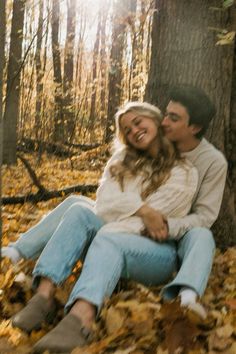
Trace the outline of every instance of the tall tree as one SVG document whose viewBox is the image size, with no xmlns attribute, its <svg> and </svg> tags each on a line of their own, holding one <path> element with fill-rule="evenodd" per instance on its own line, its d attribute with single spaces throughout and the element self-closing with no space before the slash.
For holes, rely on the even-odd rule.
<svg viewBox="0 0 236 354">
<path fill-rule="evenodd" d="M 75 122 L 75 117 L 73 105 L 73 86 L 74 64 L 74 50 L 75 32 L 76 10 L 76 0 L 71 0 L 67 2 L 67 29 L 65 49 L 64 66 L 63 88 L 64 102 L 64 122 L 66 135 L 65 138 L 66 140 L 70 141 L 74 132 Z"/>
<path fill-rule="evenodd" d="M 25 0 L 13 0 L 13 8 L 12 23 L 10 41 L 9 59 L 8 63 L 7 76 L 7 82 L 6 101 L 4 117 L 4 132 L 3 155 L 3 162 L 8 164 L 12 164 L 16 163 L 17 130 L 17 124 L 19 116 L 20 81 L 20 77 L 22 61 L 22 51 L 23 29 L 24 20 Z"/>
<path fill-rule="evenodd" d="M 3 119 L 2 115 L 3 109 L 2 109 L 3 87 L 3 72 L 5 60 L 5 45 L 6 15 L 5 10 L 6 12 L 6 0 L 2 0 L 1 2 L 0 0 L 0 262 L 1 260 L 1 256 L 2 234 L 2 175 L 1 170 L 2 164 L 3 132 Z"/>
<path fill-rule="evenodd" d="M 43 20 L 44 2 L 40 0 L 39 5 L 39 16 L 38 21 L 37 40 L 35 57 L 36 75 L 36 102 L 35 123 L 36 138 L 38 141 L 40 137 L 41 127 L 41 116 L 43 93 L 43 70 L 41 58 L 42 41 L 43 31 Z"/>
<path fill-rule="evenodd" d="M 138 99 L 137 90 L 136 92 L 137 86 L 138 85 L 133 85 L 133 81 L 134 83 L 137 76 L 137 71 L 138 49 L 138 35 L 139 37 L 137 26 L 136 27 L 137 19 L 137 0 L 130 0 L 130 5 L 128 21 L 130 26 L 131 40 L 131 62 L 129 75 L 128 96 L 130 101 L 132 96 L 132 100 L 136 100 Z"/>
<path fill-rule="evenodd" d="M 92 141 L 94 138 L 93 129 L 96 116 L 96 105 L 97 87 L 96 80 L 97 82 L 98 70 L 98 57 L 101 38 L 101 22 L 102 10 L 100 6 L 98 17 L 98 20 L 96 37 L 94 45 L 93 53 L 92 74 L 92 89 L 91 104 L 89 120 L 89 126 L 91 134 L 90 135 Z"/>
<path fill-rule="evenodd" d="M 55 102 L 54 125 L 54 141 L 62 142 L 64 139 L 63 102 L 63 87 L 62 83 L 61 62 L 61 57 L 59 45 L 59 30 L 60 8 L 60 4 L 59 0 L 53 0 L 52 5 L 52 49 L 53 61 L 54 79 L 55 89 L 54 98 Z"/>
<path fill-rule="evenodd" d="M 107 63 L 106 42 L 106 26 L 108 15 L 109 6 L 108 4 L 108 0 L 103 0 L 102 4 L 101 5 L 103 9 L 102 13 L 101 26 L 101 35 L 100 54 L 99 52 L 100 58 L 100 74 L 101 78 L 100 91 L 100 116 L 102 126 L 104 124 L 107 107 L 106 93 L 107 89 Z"/>
<path fill-rule="evenodd" d="M 112 44 L 110 57 L 110 61 L 108 89 L 109 90 L 108 97 L 108 104 L 107 121 L 105 135 L 105 142 L 110 142 L 113 132 L 113 117 L 117 109 L 121 102 L 122 84 L 122 63 L 124 47 L 125 32 L 127 21 L 126 23 L 127 11 L 127 2 L 124 0 L 120 1 L 116 0 L 114 6 L 113 19 L 112 40 Z"/>
<path fill-rule="evenodd" d="M 166 96 L 169 88 L 174 85 L 184 83 L 190 83 L 202 87 L 209 95 L 216 105 L 217 115 L 211 125 L 208 134 L 209 139 L 228 156 L 232 151 L 231 133 L 230 128 L 231 122 L 235 121 L 234 113 L 230 110 L 230 101 L 233 79 L 233 55 L 234 45 L 216 46 L 216 28 L 227 28 L 231 19 L 229 13 L 233 8 L 219 11 L 215 8 L 222 9 L 222 0 L 208 0 L 190 1 L 181 0 L 174 2 L 170 0 L 155 0 L 156 9 L 154 13 L 152 33 L 152 50 L 149 76 L 145 95 L 145 99 L 163 108 L 165 104 Z M 220 220 L 224 228 L 220 227 L 221 245 L 236 243 L 235 237 L 232 229 L 236 230 L 234 202 L 235 187 L 230 189 L 227 185 L 226 192 L 230 200 L 223 204 L 224 214 Z M 223 229 L 225 235 L 224 242 L 222 233 Z M 236 152 L 236 148 L 234 147 L 234 155 Z"/>
</svg>

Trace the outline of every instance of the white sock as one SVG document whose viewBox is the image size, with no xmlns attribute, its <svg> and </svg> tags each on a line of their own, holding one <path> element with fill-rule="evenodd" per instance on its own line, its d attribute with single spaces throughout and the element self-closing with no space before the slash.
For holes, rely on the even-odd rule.
<svg viewBox="0 0 236 354">
<path fill-rule="evenodd" d="M 16 248 L 7 246 L 8 247 L 2 247 L 1 252 L 2 257 L 8 257 L 14 264 L 18 262 L 19 260 L 23 258 L 20 254 Z"/>
<path fill-rule="evenodd" d="M 204 320 L 206 319 L 207 315 L 207 313 L 203 306 L 199 303 L 196 302 L 197 297 L 197 293 L 193 290 L 192 289 L 187 287 L 183 287 L 179 292 L 180 297 L 181 301 L 181 305 L 182 307 L 186 307 L 197 314 L 199 316 Z"/>
<path fill-rule="evenodd" d="M 193 290 L 192 289 L 187 287 L 182 287 L 179 293 L 181 302 L 181 306 L 185 306 L 191 303 L 196 303 L 197 295 L 197 293 Z"/>
</svg>

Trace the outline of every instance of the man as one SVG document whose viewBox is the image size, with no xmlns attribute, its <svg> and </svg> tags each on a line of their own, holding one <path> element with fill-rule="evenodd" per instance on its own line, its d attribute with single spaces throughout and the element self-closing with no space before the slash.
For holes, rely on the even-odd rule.
<svg viewBox="0 0 236 354">
<path fill-rule="evenodd" d="M 222 153 L 206 140 L 203 136 L 209 125 L 209 124 L 215 113 L 215 108 L 209 99 L 203 91 L 195 87 L 186 85 L 177 87 L 170 92 L 169 100 L 163 120 L 162 124 L 166 137 L 170 140 L 175 143 L 182 156 L 186 157 L 194 164 L 198 171 L 199 175 L 199 181 L 198 186 L 192 206 L 190 214 L 183 218 L 168 218 L 166 221 L 163 215 L 162 222 L 156 226 L 156 239 L 162 241 L 168 238 L 179 239 L 178 244 L 178 254 L 181 266 L 177 275 L 172 282 L 163 288 L 162 294 L 165 299 L 170 299 L 175 298 L 179 293 L 181 300 L 181 304 L 190 308 L 198 312 L 201 317 L 206 317 L 205 311 L 201 305 L 196 302 L 197 296 L 202 296 L 205 290 L 210 273 L 214 256 L 215 244 L 210 228 L 217 218 L 220 208 L 225 184 L 227 169 L 227 163 Z M 161 214 L 157 213 L 157 219 L 159 220 Z"/>
</svg>

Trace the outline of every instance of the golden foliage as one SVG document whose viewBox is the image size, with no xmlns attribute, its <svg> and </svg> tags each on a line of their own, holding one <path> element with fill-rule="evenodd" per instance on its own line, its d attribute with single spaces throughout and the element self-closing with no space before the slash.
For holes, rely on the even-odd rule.
<svg viewBox="0 0 236 354">
<path fill-rule="evenodd" d="M 149 288 L 140 284 L 129 282 L 122 284 L 118 291 L 105 303 L 95 329 L 95 342 L 84 348 L 75 348 L 72 354 L 175 354 L 179 353 L 198 354 L 236 354 L 236 247 L 223 252 L 217 251 L 210 280 L 202 302 L 209 314 L 205 321 L 200 320 L 195 314 L 180 307 L 178 301 L 167 303 L 163 303 L 159 295 L 160 287 Z M 24 261 L 14 266 L 5 258 L 1 264 L 0 287 L 0 315 L 1 319 L 0 330 L 0 353 L 29 353 L 34 343 L 53 327 L 48 325 L 37 331 L 27 335 L 11 326 L 10 317 L 22 308 L 32 295 L 31 286 L 31 274 L 34 262 Z M 46 187 L 55 189 L 76 183 L 96 183 L 100 177 L 102 168 L 108 156 L 107 147 L 82 154 L 74 161 L 75 165 L 73 172 L 67 159 L 58 161 L 43 156 L 44 165 L 36 168 L 41 181 Z M 60 200 L 52 200 L 35 204 L 13 205 L 4 206 L 3 215 L 3 224 L 4 230 L 3 241 L 4 245 L 17 239 L 19 233 L 23 232 L 38 221 L 43 215 L 58 204 Z M 32 182 L 28 180 L 27 173 L 19 162 L 17 168 L 4 169 L 5 188 L 5 194 L 23 194 L 33 189 Z M 57 290 L 56 296 L 59 303 L 59 309 L 55 323 L 63 317 L 63 306 L 66 302 L 74 281 L 79 275 L 82 264 L 78 263 L 63 287 Z M 93 172 L 86 171 L 87 166 L 98 158 Z M 29 157 L 34 168 L 35 156 Z M 86 172 L 82 178 L 82 171 Z M 9 182 L 14 180 L 14 184 Z"/>
</svg>

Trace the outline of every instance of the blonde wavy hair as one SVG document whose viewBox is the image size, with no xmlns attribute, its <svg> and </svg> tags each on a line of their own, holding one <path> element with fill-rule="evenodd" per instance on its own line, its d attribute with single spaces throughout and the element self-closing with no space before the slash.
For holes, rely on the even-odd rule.
<svg viewBox="0 0 236 354">
<path fill-rule="evenodd" d="M 165 137 L 161 126 L 162 116 L 160 110 L 156 107 L 146 102 L 128 102 L 123 108 L 119 109 L 115 116 L 116 132 L 115 149 L 120 149 L 122 146 L 125 150 L 125 156 L 123 160 L 115 163 L 110 167 L 110 173 L 119 183 L 123 191 L 124 189 L 124 179 L 143 174 L 143 179 L 142 184 L 144 187 L 141 195 L 144 200 L 169 178 L 171 169 L 175 165 L 177 160 L 182 160 L 175 146 Z M 158 152 L 157 157 L 154 158 L 150 156 L 144 151 L 134 148 L 128 141 L 123 131 L 120 123 L 122 116 L 129 112 L 133 112 L 138 115 L 150 118 L 154 121 L 157 127 L 157 137 L 159 149 Z"/>
</svg>

